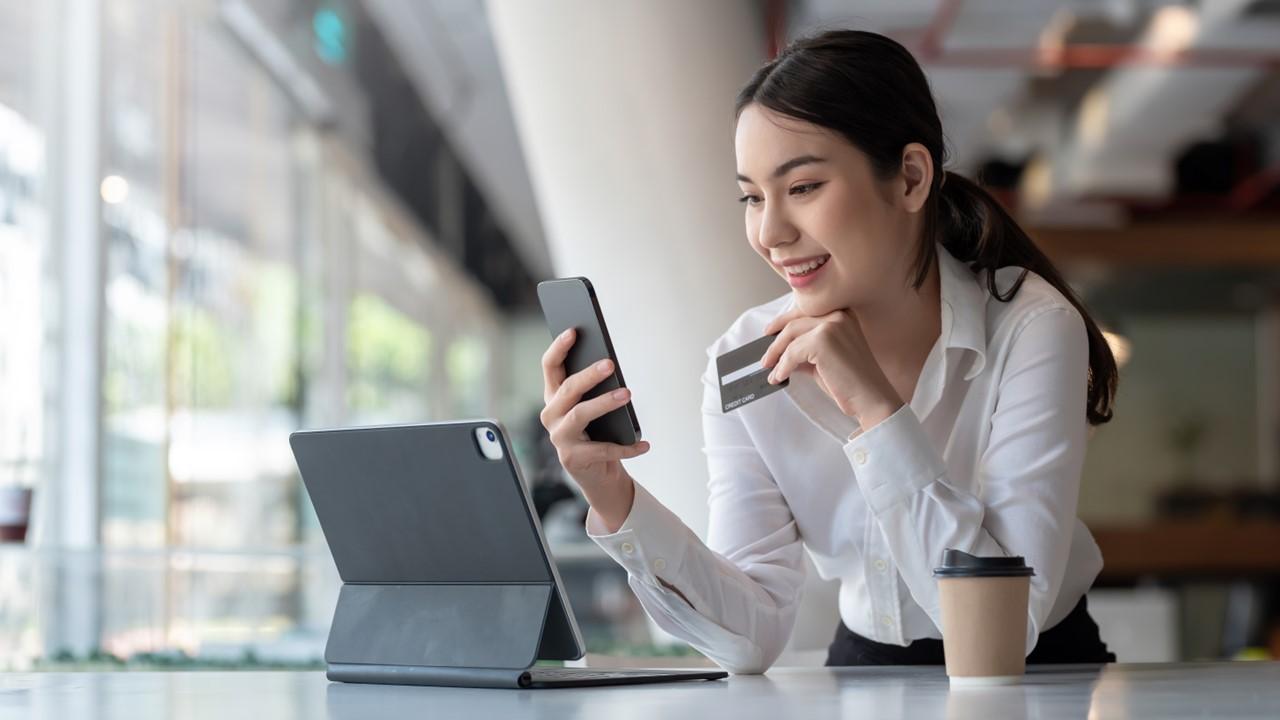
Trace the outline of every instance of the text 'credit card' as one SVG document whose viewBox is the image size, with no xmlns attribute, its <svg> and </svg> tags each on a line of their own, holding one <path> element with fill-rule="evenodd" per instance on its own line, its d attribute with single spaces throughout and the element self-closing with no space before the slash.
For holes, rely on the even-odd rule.
<svg viewBox="0 0 1280 720">
<path fill-rule="evenodd" d="M 763 367 L 761 360 L 764 354 L 777 336 L 775 332 L 716 357 L 716 364 L 722 402 L 722 411 L 726 413 L 767 396 L 789 385 L 789 379 L 776 384 L 769 384 L 768 379 L 769 369 Z"/>
</svg>

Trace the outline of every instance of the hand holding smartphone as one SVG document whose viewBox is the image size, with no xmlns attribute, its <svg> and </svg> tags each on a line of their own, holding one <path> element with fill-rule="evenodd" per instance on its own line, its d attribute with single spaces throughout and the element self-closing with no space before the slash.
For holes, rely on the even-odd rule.
<svg viewBox="0 0 1280 720">
<path fill-rule="evenodd" d="M 540 282 L 537 288 L 540 304 L 553 339 L 569 328 L 575 328 L 576 338 L 564 361 L 566 377 L 588 368 L 600 360 L 612 360 L 613 370 L 609 376 L 583 394 L 582 402 L 626 386 L 596 295 L 589 280 L 583 277 L 574 277 Z M 585 431 L 591 441 L 633 445 L 641 439 L 641 430 L 632 404 L 629 400 L 625 405 L 589 422 Z"/>
</svg>

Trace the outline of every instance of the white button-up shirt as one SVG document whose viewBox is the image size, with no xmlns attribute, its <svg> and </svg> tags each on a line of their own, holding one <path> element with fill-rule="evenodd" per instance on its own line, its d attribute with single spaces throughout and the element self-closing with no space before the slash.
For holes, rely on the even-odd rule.
<svg viewBox="0 0 1280 720">
<path fill-rule="evenodd" d="M 804 373 L 792 374 L 788 388 L 723 414 L 714 358 L 762 336 L 766 324 L 793 304 L 792 292 L 745 312 L 707 351 L 702 413 L 709 478 L 709 524 L 705 543 L 637 482 L 634 505 L 618 532 L 607 534 L 593 511 L 587 517 L 587 534 L 628 571 L 629 584 L 654 622 L 734 673 L 764 672 L 780 654 L 791 635 L 805 570 L 801 550 L 807 550 L 822 578 L 839 578 L 839 615 L 848 629 L 878 642 L 905 645 L 918 638 L 940 638 L 941 616 L 934 569 L 947 547 L 982 555 L 1023 555 L 1032 568 L 1026 652 L 1034 648 L 1039 632 L 1062 620 L 1091 585 L 1102 565 L 1100 551 L 1075 513 L 1086 444 L 1087 333 L 1080 314 L 1054 287 L 1030 271 L 1011 303 L 990 296 L 983 273 L 977 275 L 938 244 L 941 331 L 924 364 L 910 403 L 864 432 Z M 997 288 L 1003 296 L 1022 271 L 1021 267 L 996 270 Z"/>
</svg>

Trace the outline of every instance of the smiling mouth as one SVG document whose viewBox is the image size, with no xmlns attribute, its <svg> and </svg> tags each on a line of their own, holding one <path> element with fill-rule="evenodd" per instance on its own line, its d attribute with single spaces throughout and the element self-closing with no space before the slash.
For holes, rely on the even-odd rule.
<svg viewBox="0 0 1280 720">
<path fill-rule="evenodd" d="M 783 268 L 787 275 L 795 277 L 803 277 L 811 274 L 828 262 L 831 256 L 827 255 L 815 260 L 802 264 L 787 266 Z"/>
</svg>

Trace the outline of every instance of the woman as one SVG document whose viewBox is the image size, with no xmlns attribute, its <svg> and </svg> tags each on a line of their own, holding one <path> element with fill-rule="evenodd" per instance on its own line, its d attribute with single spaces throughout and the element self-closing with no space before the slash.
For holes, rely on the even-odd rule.
<svg viewBox="0 0 1280 720">
<path fill-rule="evenodd" d="M 631 478 L 619 461 L 647 452 L 648 442 L 627 446 L 586 441 L 585 424 L 628 401 L 628 390 L 580 402 L 583 392 L 608 375 L 608 364 L 566 377 L 562 366 L 573 332 L 555 339 L 543 357 L 546 405 L 541 416 L 563 464 L 589 500 L 587 533 L 629 571 L 629 583 L 654 621 L 734 673 L 764 672 L 784 649 L 795 620 L 807 549 L 822 577 L 840 579 L 838 624 L 826 664 L 942 664 L 939 599 L 932 570 L 947 547 L 984 555 L 1023 555 L 1034 569 L 1027 621 L 1028 663 L 1112 661 L 1083 598 L 1102 565 L 1100 552 L 1075 512 L 1088 427 L 1109 421 L 1118 371 L 1101 331 L 1049 261 L 984 189 L 946 170 L 942 127 L 924 74 L 906 49 L 883 35 L 840 30 L 795 42 L 753 76 L 737 97 L 735 146 L 748 242 L 791 287 L 791 292 L 745 313 L 707 350 L 703 411 L 711 512 L 706 544 Z M 779 333 L 763 358 L 772 382 L 790 379 L 786 389 L 726 414 L 720 408 L 715 356 L 771 333 Z"/>
</svg>

